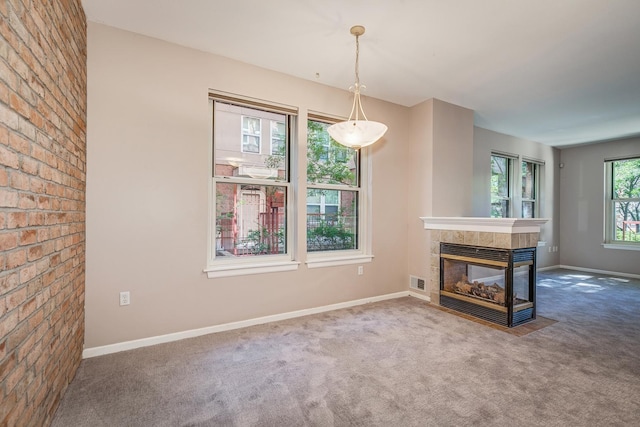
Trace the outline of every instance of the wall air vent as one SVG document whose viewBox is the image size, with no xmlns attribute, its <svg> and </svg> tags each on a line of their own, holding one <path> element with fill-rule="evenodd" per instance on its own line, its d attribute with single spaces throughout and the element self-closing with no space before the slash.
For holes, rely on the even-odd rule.
<svg viewBox="0 0 640 427">
<path fill-rule="evenodd" d="M 414 276 L 410 276 L 410 288 L 412 289 L 416 289 L 421 291 L 425 291 L 425 279 Z"/>
</svg>

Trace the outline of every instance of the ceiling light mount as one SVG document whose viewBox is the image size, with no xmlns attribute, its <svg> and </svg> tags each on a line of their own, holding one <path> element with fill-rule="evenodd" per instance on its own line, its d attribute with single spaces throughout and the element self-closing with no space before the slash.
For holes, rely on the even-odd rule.
<svg viewBox="0 0 640 427">
<path fill-rule="evenodd" d="M 353 35 L 357 37 L 362 36 L 365 32 L 365 27 L 364 27 L 360 25 L 356 25 L 352 27 L 351 26 L 350 33 Z"/>
<path fill-rule="evenodd" d="M 358 149 L 372 144 L 381 138 L 387 130 L 387 126 L 381 123 L 368 120 L 363 110 L 360 97 L 361 90 L 367 88 L 360 84 L 359 73 L 359 37 L 365 33 L 365 27 L 357 25 L 350 28 L 350 33 L 356 37 L 355 83 L 350 89 L 354 94 L 354 98 L 351 112 L 348 120 L 334 124 L 326 130 L 334 140 L 343 145 L 351 148 Z M 361 114 L 364 120 L 359 119 Z"/>
</svg>

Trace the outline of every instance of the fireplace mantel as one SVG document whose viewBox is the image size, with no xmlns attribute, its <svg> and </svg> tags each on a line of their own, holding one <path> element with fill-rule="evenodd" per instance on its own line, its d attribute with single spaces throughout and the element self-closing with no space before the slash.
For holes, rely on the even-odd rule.
<svg viewBox="0 0 640 427">
<path fill-rule="evenodd" d="M 443 230 L 466 231 L 501 233 L 513 234 L 528 233 L 539 233 L 542 225 L 550 220 L 547 218 L 535 218 L 531 219 L 511 218 L 462 217 L 422 217 L 420 218 L 424 223 L 424 228 L 431 230 Z"/>
</svg>

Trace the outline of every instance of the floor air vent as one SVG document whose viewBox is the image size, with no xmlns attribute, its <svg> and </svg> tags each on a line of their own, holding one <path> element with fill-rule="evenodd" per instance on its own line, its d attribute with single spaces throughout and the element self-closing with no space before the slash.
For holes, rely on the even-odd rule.
<svg viewBox="0 0 640 427">
<path fill-rule="evenodd" d="M 425 279 L 414 276 L 410 276 L 410 288 L 419 290 L 424 291 L 425 289 Z"/>
</svg>

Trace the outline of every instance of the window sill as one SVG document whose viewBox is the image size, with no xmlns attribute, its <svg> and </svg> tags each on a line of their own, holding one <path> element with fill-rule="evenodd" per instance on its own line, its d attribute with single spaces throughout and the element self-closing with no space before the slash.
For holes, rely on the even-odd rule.
<svg viewBox="0 0 640 427">
<path fill-rule="evenodd" d="M 297 270 L 300 263 L 295 261 L 279 261 L 281 262 L 258 263 L 246 263 L 230 265 L 230 264 L 215 266 L 209 266 L 204 269 L 209 279 L 216 278 L 229 277 L 256 274 L 291 271 Z"/>
<path fill-rule="evenodd" d="M 634 243 L 630 244 L 614 243 L 603 243 L 603 247 L 606 249 L 614 249 L 625 250 L 640 251 L 640 244 L 636 244 Z"/>
<path fill-rule="evenodd" d="M 368 263 L 372 261 L 374 255 L 362 255 L 348 255 L 337 257 L 316 257 L 309 259 L 307 259 L 306 264 L 309 269 L 355 264 L 364 263 Z"/>
</svg>

